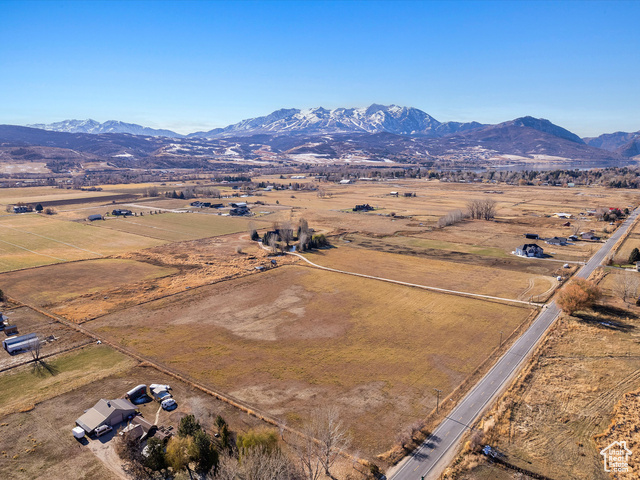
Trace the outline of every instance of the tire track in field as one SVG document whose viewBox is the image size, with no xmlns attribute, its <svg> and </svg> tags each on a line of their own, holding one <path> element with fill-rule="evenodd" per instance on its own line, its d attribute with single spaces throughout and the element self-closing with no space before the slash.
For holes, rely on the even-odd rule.
<svg viewBox="0 0 640 480">
<path fill-rule="evenodd" d="M 0 240 L 0 242 L 16 247 L 34 254 L 45 256 L 59 261 L 67 261 L 67 260 L 59 258 L 49 255 L 38 252 L 28 249 L 24 247 L 4 240 Z"/>
<path fill-rule="evenodd" d="M 319 265 L 312 262 L 305 257 L 297 253 L 287 252 L 288 255 L 297 256 L 309 264 L 317 268 L 328 271 L 355 276 L 391 283 L 433 291 L 442 293 L 496 301 L 513 303 L 530 306 L 540 307 L 544 304 L 535 303 L 527 301 L 493 296 L 474 293 L 453 290 L 436 287 L 417 284 L 375 276 L 340 270 Z"/>
<path fill-rule="evenodd" d="M 77 246 L 72 244 L 68 243 L 49 237 L 31 232 L 18 229 L 14 227 L 10 227 L 5 225 L 0 225 L 0 227 L 5 228 L 16 231 L 22 233 L 33 235 L 39 237 L 58 243 L 83 251 L 84 251 L 97 256 L 104 257 L 104 255 L 97 252 L 94 252 Z M 37 253 L 36 251 L 32 253 Z M 55 256 L 51 258 L 56 258 Z"/>
</svg>

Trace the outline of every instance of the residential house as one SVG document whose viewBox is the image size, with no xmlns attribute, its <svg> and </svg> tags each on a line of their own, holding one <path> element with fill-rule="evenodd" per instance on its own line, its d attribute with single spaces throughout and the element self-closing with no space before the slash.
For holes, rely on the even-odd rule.
<svg viewBox="0 0 640 480">
<path fill-rule="evenodd" d="M 543 248 L 535 244 L 524 244 L 517 247 L 515 251 L 516 255 L 527 257 L 533 257 L 542 258 L 544 255 Z"/>
</svg>

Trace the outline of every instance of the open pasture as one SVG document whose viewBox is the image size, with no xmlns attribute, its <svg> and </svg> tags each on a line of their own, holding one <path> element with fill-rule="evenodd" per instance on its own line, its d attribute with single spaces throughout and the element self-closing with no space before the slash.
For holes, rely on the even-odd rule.
<svg viewBox="0 0 640 480">
<path fill-rule="evenodd" d="M 296 425 L 314 408 L 330 400 L 344 409 L 358 448 L 370 454 L 380 453 L 391 446 L 396 431 L 425 415 L 435 404 L 432 388 L 441 388 L 446 396 L 475 370 L 499 344 L 501 330 L 506 337 L 530 316 L 531 309 L 437 293 L 303 267 L 285 266 L 268 272 L 197 289 L 138 306 L 85 323 L 85 327 L 159 362 Z"/>
<path fill-rule="evenodd" d="M 149 247 L 163 243 L 159 240 L 95 227 L 36 214 L 11 215 L 0 218 L 0 271 L 6 271 L 61 262 L 99 257 Z"/>
<path fill-rule="evenodd" d="M 248 229 L 249 220 L 245 218 L 238 218 L 222 216 L 211 213 L 165 213 L 158 215 L 147 215 L 135 217 L 117 218 L 95 223 L 96 226 L 106 229 L 154 238 L 160 240 L 173 242 L 225 235 L 244 231 Z"/>
<path fill-rule="evenodd" d="M 471 293 L 525 300 L 551 291 L 557 282 L 551 275 L 532 275 L 522 272 L 479 265 L 453 263 L 426 257 L 418 257 L 350 247 L 345 245 L 335 249 L 317 251 L 305 255 L 309 260 L 322 266 L 358 273 L 423 285 Z"/>
<path fill-rule="evenodd" d="M 5 293 L 22 302 L 39 306 L 45 306 L 69 301 L 74 298 L 88 295 L 133 283 L 151 280 L 176 273 L 177 269 L 132 260 L 108 258 L 58 264 L 34 269 L 30 269 L 0 274 L 0 286 Z"/>
</svg>

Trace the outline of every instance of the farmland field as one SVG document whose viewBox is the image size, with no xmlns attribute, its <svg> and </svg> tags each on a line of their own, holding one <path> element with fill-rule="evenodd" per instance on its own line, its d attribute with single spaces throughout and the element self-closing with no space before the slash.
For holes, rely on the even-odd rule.
<svg viewBox="0 0 640 480">
<path fill-rule="evenodd" d="M 145 215 L 141 217 L 132 217 L 112 219 L 108 221 L 95 223 L 101 228 L 134 234 L 172 242 L 224 235 L 248 230 L 249 221 L 244 218 L 225 217 L 213 214 L 165 213 L 158 215 Z"/>
<path fill-rule="evenodd" d="M 266 273 L 206 287 L 142 305 L 86 323 L 85 327 L 157 361 L 296 425 L 314 407 L 320 405 L 328 398 L 349 411 L 349 423 L 360 448 L 373 455 L 391 447 L 394 438 L 388 434 L 424 416 L 435 404 L 431 389 L 440 387 L 447 395 L 478 367 L 498 345 L 501 330 L 507 336 L 530 316 L 530 309 L 433 293 L 366 279 L 288 265 Z"/>
<path fill-rule="evenodd" d="M 309 260 L 322 266 L 353 272 L 407 282 L 472 293 L 518 299 L 528 299 L 548 291 L 557 284 L 552 276 L 533 276 L 525 273 L 477 265 L 459 264 L 428 258 L 418 258 L 406 255 L 380 252 L 346 246 L 341 247 L 305 255 Z"/>
<path fill-rule="evenodd" d="M 162 241 L 136 235 L 100 229 L 95 227 L 34 214 L 25 214 L 18 216 L 0 218 L 0 271 L 4 271 L 75 260 L 94 258 L 159 245 Z"/>
<path fill-rule="evenodd" d="M 40 306 L 68 301 L 76 297 L 102 291 L 135 282 L 154 279 L 176 273 L 177 269 L 158 266 L 126 259 L 98 259 L 78 262 L 58 264 L 36 269 L 31 269 L 0 274 L 0 285 L 3 291 L 23 302 Z M 52 278 L 57 280 L 51 283 Z"/>
</svg>

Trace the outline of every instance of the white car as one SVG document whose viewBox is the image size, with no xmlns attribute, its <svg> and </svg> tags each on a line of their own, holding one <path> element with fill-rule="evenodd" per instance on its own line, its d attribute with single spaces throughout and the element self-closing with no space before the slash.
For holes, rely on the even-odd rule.
<svg viewBox="0 0 640 480">
<path fill-rule="evenodd" d="M 95 429 L 95 435 L 98 437 L 112 430 L 112 427 L 108 425 L 101 425 Z"/>
<path fill-rule="evenodd" d="M 173 398 L 168 398 L 170 399 L 163 400 L 161 403 L 162 408 L 165 410 L 169 411 L 174 409 L 177 408 L 177 404 Z"/>
</svg>

